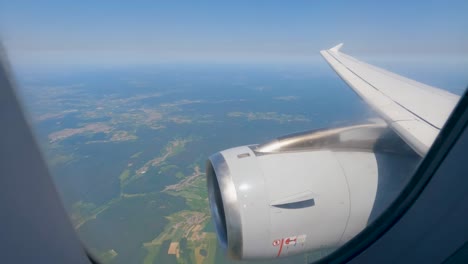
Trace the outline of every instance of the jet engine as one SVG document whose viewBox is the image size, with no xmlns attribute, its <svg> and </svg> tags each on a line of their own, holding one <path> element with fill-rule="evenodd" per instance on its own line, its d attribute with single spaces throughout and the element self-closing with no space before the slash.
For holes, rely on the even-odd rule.
<svg viewBox="0 0 468 264">
<path fill-rule="evenodd" d="M 264 144 L 236 147 L 219 152 L 209 157 L 206 168 L 210 207 L 220 244 L 232 259 L 255 259 L 281 257 L 309 251 L 339 247 L 361 231 L 395 198 L 406 182 L 419 158 L 397 135 L 384 124 L 362 124 L 331 129 L 310 131 L 281 137 Z"/>
</svg>

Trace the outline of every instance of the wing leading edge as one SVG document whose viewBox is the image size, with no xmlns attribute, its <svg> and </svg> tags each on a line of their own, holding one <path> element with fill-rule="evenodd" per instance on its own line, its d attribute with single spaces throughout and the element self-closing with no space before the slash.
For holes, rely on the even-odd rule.
<svg viewBox="0 0 468 264">
<path fill-rule="evenodd" d="M 425 155 L 434 141 L 459 99 L 459 96 L 440 89 L 423 84 L 358 60 L 339 51 L 342 46 L 342 43 L 330 49 L 321 51 L 321 54 L 329 64 L 344 81 L 367 103 L 380 115 L 399 136 L 421 156 Z"/>
</svg>

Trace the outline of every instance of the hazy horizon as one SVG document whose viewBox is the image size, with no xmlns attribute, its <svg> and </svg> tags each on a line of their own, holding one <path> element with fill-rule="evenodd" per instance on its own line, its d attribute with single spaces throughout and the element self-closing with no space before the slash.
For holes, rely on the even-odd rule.
<svg viewBox="0 0 468 264">
<path fill-rule="evenodd" d="M 174 63 L 302 63 L 318 60 L 320 50 L 329 48 L 341 42 L 345 43 L 344 51 L 357 56 L 367 56 L 380 55 L 397 57 L 403 59 L 408 56 L 468 57 L 468 39 L 465 33 L 468 23 L 465 18 L 468 3 L 464 1 L 453 1 L 449 4 L 443 1 L 421 2 L 392 1 L 387 3 L 361 2 L 322 2 L 300 1 L 282 5 L 277 1 L 223 3 L 217 2 L 177 3 L 145 2 L 141 4 L 129 3 L 113 3 L 44 1 L 40 3 L 15 2 L 3 2 L 0 14 L 0 37 L 13 64 L 31 65 L 38 64 L 103 64 L 108 65 Z"/>
</svg>

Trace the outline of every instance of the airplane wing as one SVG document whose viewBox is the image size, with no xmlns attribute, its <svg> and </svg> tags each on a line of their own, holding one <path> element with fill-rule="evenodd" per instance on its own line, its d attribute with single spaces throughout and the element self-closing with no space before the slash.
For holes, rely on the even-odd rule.
<svg viewBox="0 0 468 264">
<path fill-rule="evenodd" d="M 340 44 L 330 49 L 321 51 L 321 54 L 329 64 L 346 83 L 367 103 L 379 114 L 400 137 L 421 156 L 425 155 L 448 118 L 460 97 L 440 89 L 423 84 L 358 60 L 339 51 L 343 44 Z"/>
<path fill-rule="evenodd" d="M 458 100 L 457 96 L 445 91 L 428 86 L 364 63 L 340 52 L 338 46 L 321 52 L 330 65 L 353 90 L 385 119 L 388 124 L 374 123 L 311 130 L 279 137 L 266 143 L 241 146 L 220 151 L 210 156 L 206 164 L 206 177 L 211 213 L 220 245 L 232 259 L 266 259 L 292 255 L 327 248 L 339 247 L 354 237 L 383 213 L 402 191 L 420 160 L 416 155 L 409 155 L 402 159 L 401 154 L 406 153 L 411 146 L 421 157 L 428 151 Z"/>
</svg>

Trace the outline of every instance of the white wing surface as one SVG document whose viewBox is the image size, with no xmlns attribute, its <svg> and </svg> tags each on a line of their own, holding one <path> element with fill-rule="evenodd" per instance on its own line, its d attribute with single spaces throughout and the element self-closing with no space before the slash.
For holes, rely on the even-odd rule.
<svg viewBox="0 0 468 264">
<path fill-rule="evenodd" d="M 346 83 L 385 120 L 396 133 L 421 156 L 425 155 L 431 146 L 459 99 L 459 96 L 437 88 L 426 85 L 374 66 L 360 61 L 339 51 L 341 44 L 328 50 L 321 51 L 322 56 Z"/>
</svg>

